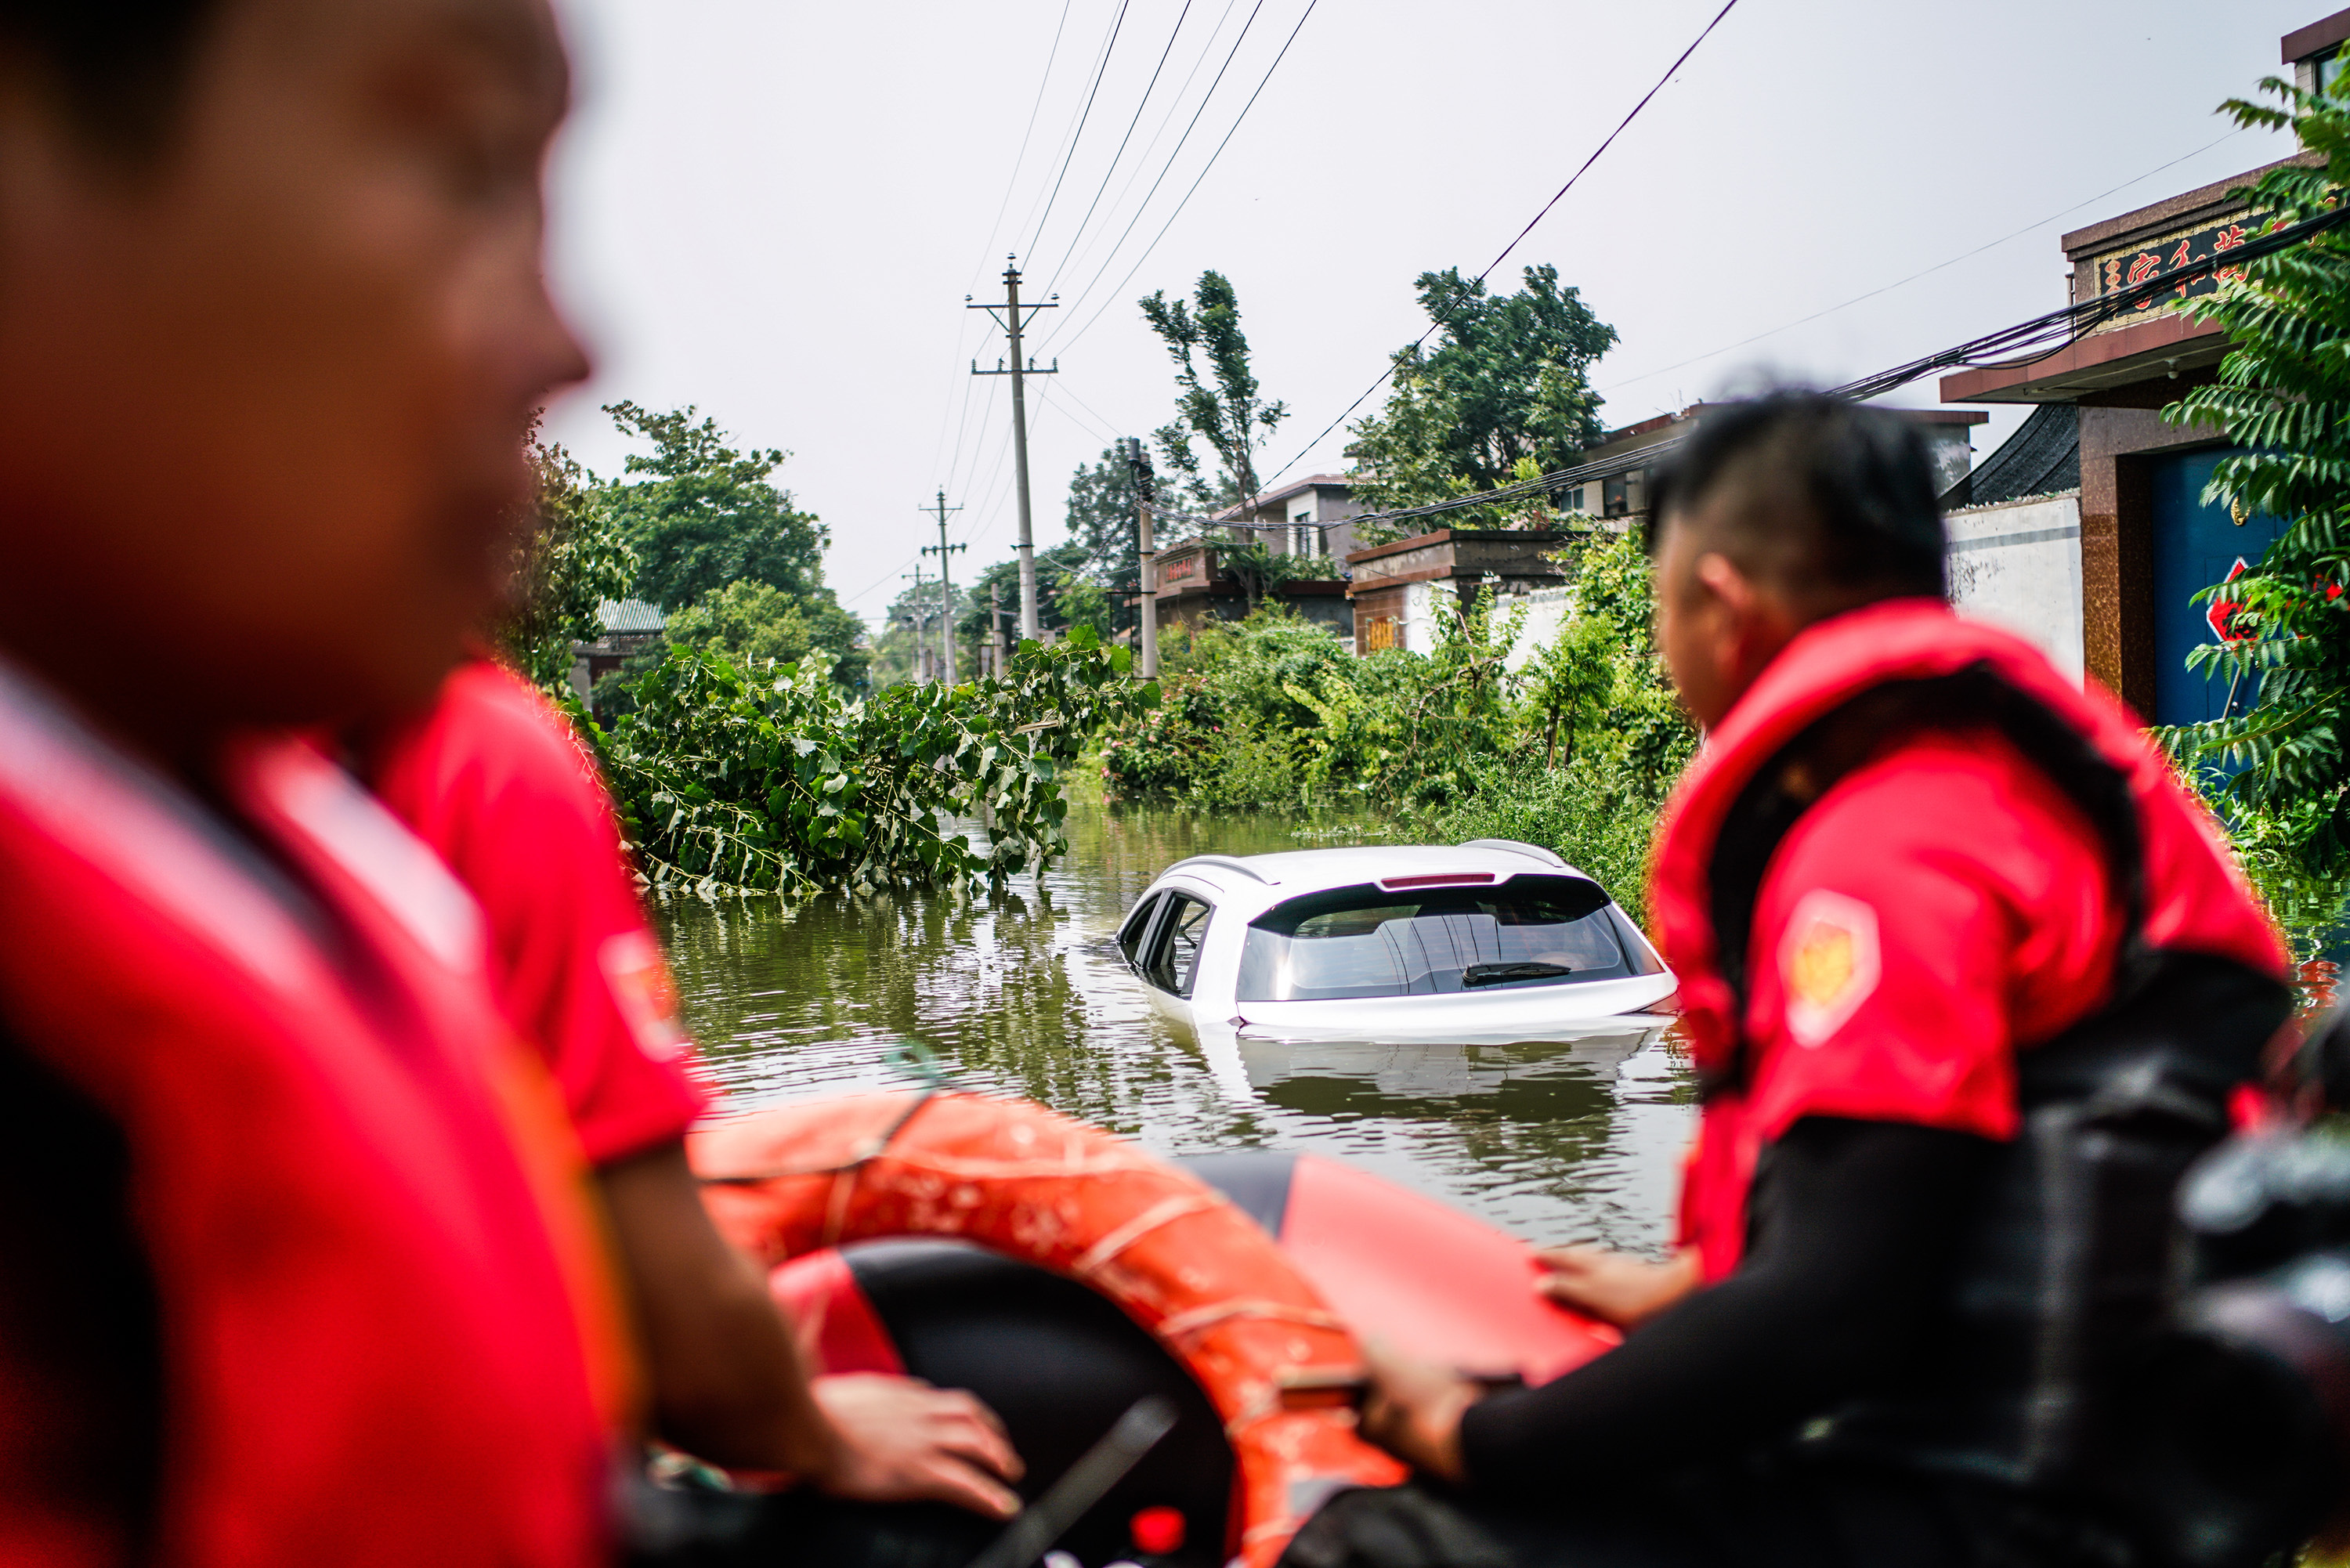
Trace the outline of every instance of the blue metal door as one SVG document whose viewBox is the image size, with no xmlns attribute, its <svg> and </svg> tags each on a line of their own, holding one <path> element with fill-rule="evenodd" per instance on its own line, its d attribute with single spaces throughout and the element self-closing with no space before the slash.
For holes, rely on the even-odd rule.
<svg viewBox="0 0 2350 1568">
<path fill-rule="evenodd" d="M 2201 495 L 2215 465 L 2236 449 L 2207 449 L 2151 461 L 2156 723 L 2192 723 L 2220 717 L 2228 706 L 2230 681 L 2223 673 L 2217 680 L 2186 666 L 2192 649 L 2219 640 L 2211 620 L 2212 604 L 2195 600 L 2201 589 L 2226 580 L 2239 560 L 2254 565 L 2282 527 L 2278 519 L 2257 513 L 2237 525 L 2225 506 L 2205 504 Z M 2245 712 L 2253 696 L 2248 682 L 2235 691 L 2233 711 Z"/>
</svg>

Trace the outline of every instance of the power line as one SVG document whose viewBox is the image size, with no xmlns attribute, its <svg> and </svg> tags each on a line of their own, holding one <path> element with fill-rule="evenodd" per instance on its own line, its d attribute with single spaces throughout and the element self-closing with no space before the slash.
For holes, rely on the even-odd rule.
<svg viewBox="0 0 2350 1568">
<path fill-rule="evenodd" d="M 1098 62 L 1085 104 L 1066 148 L 1062 167 L 1038 220 L 1029 245 L 1023 254 L 1033 254 L 1064 181 L 1101 83 L 1130 1 L 1122 0 L 1112 28 Z"/>
<path fill-rule="evenodd" d="M 1954 257 L 1823 310 L 1677 363 L 1616 380 L 1601 391 L 1611 391 L 1736 349 L 1816 320 L 1918 280 L 2038 230 L 2082 208 L 2090 206 L 2158 174 L 2210 151 L 2243 132 L 2242 128 L 2229 132 L 2211 142 L 2038 221 Z"/>
<path fill-rule="evenodd" d="M 975 266 L 971 282 L 974 288 L 981 282 L 993 254 L 996 236 L 1000 232 L 1002 220 L 1017 182 L 1036 120 L 1040 116 L 1052 70 L 1073 0 L 1064 0 L 1064 5 L 1055 31 L 1020 147 L 1006 182 L 1005 190 L 983 246 L 982 259 Z"/>
<path fill-rule="evenodd" d="M 1857 402 L 1881 397 L 1936 372 L 1989 362 L 2013 368 L 2026 367 L 2053 356 L 2108 320 L 2151 306 L 2164 295 L 2183 290 L 2207 275 L 2169 273 L 2045 314 L 1893 368 L 1826 389 L 1825 395 Z M 1532 498 L 1573 483 L 1621 472 L 1623 462 L 1620 459 L 1579 464 L 1490 490 L 1343 520 L 1352 524 L 1432 515 L 1469 507 Z M 2236 269 L 2350 222 L 2349 205 L 2247 241 L 2225 253 L 2225 266 Z M 1677 437 L 1639 450 L 1641 458 L 1652 459 L 1676 449 L 1684 438 Z"/>
<path fill-rule="evenodd" d="M 1213 153 L 1158 233 L 1112 293 L 1120 295 L 1148 257 L 1165 236 L 1207 176 L 1263 90 L 1305 23 L 1318 4 L 1318 0 L 1309 0 L 1306 9 Z M 1072 344 L 1106 311 L 1111 301 L 1107 300 L 1068 340 Z"/>
<path fill-rule="evenodd" d="M 1075 249 L 1108 185 L 1150 99 L 1194 0 L 1186 0 L 1143 95 L 1138 103 L 1126 131 L 1107 167 L 1096 193 L 1064 249 L 1062 260 L 1051 272 L 1055 275 Z"/>
<path fill-rule="evenodd" d="M 1065 0 L 1019 147 L 980 258 L 972 276 L 971 286 L 975 288 L 984 272 L 1005 212 L 1014 191 L 1045 99 L 1073 0 Z M 962 381 L 962 419 L 956 421 L 956 448 L 948 463 L 959 463 L 962 436 L 962 421 L 968 418 L 971 388 L 969 379 L 957 376 Z M 939 458 L 945 451 L 945 434 L 953 404 L 952 397 L 941 406 L 941 421 L 933 458 L 934 472 L 940 467 Z M 963 344 L 969 330 L 968 312 L 958 330 L 957 358 L 964 358 Z M 987 339 L 983 335 L 980 348 L 983 349 Z"/>
<path fill-rule="evenodd" d="M 1198 106 L 1158 176 L 1129 220 L 1127 226 L 1107 254 L 1101 265 L 1083 288 L 1078 291 L 1070 304 L 1073 311 L 1090 296 L 1095 286 L 1114 263 L 1116 255 L 1142 217 L 1159 186 L 1172 171 L 1176 161 L 1192 131 L 1196 127 L 1247 36 L 1263 7 L 1265 0 L 1256 0 L 1224 61 Z M 1130 281 L 1134 270 L 1139 270 L 1139 260 L 1127 275 L 1127 281 Z M 1079 332 L 1091 326 L 1094 318 L 1089 317 Z M 1121 292 L 1126 286 L 1126 281 L 1121 281 L 1115 292 Z M 1048 334 L 1044 345 L 1050 345 L 1054 340 L 1053 336 Z M 1152 243 L 1154 246 L 1158 243 L 1155 238 Z M 1147 248 L 1143 255 L 1149 254 Z M 1097 309 L 1096 317 L 1101 314 Z"/>
<path fill-rule="evenodd" d="M 1231 16 L 1237 6 L 1239 0 L 1225 0 L 1225 5 L 1203 42 L 1183 81 L 1170 98 L 1166 110 L 1143 152 L 1130 170 L 1113 202 L 1113 206 L 1122 205 L 1153 158 L 1201 70 L 1211 57 Z M 1095 247 L 1100 235 L 1097 230 L 1095 234 L 1084 237 L 1082 242 L 1066 256 L 1056 272 L 1078 265 Z M 1181 140 L 1180 137 L 1176 147 L 1170 154 L 1170 161 L 1180 150 Z M 1166 171 L 1162 166 L 1160 179 Z"/>
<path fill-rule="evenodd" d="M 1479 286 L 1515 250 L 1672 78 L 1739 1 L 1728 0 L 1724 5 L 1562 186 L 1515 236 L 1473 280 Z M 1268 487 L 1304 460 L 1318 443 L 1339 426 L 1395 374 L 1395 357 L 1391 356 L 1388 365 L 1369 387 L 1284 465 L 1262 483 Z M 1451 319 L 1448 312 L 1436 317 L 1410 348 L 1416 350 Z"/>
</svg>

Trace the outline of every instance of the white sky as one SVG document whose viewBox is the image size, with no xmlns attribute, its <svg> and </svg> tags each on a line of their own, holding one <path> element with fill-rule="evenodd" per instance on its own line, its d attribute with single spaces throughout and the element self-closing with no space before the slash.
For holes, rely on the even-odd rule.
<svg viewBox="0 0 2350 1568">
<path fill-rule="evenodd" d="M 1014 548 L 1008 380 L 969 376 L 1004 350 L 964 297 L 1000 298 L 1004 253 L 1022 252 L 1025 298 L 1059 292 L 1031 348 L 1062 373 L 1029 384 L 1035 540 L 1059 542 L 1067 475 L 1118 435 L 1145 434 L 1171 415 L 1171 367 L 1131 302 L 1154 289 L 1186 293 L 1207 266 L 1232 277 L 1265 393 L 1292 408 L 1262 467 L 1285 465 L 1426 326 L 1410 285 L 1423 269 L 1481 270 L 1558 188 L 1720 7 L 1721 0 L 1454 0 L 1190 1 L 1131 0 L 1058 196 L 1036 226 L 1119 0 L 1072 0 L 1047 73 L 1064 0 L 816 5 L 771 0 L 562 0 L 578 67 L 581 103 L 556 163 L 555 281 L 598 355 L 596 380 L 555 411 L 550 429 L 598 472 L 616 472 L 627 451 L 598 404 L 699 405 L 740 441 L 793 452 L 778 479 L 831 528 L 827 577 L 854 612 L 876 617 L 937 529 L 916 511 L 942 485 L 956 514 L 957 579 Z M 1899 363 L 2064 304 L 2058 234 L 2286 154 L 2267 133 L 2229 133 L 2213 107 L 2277 70 L 2279 36 L 2324 15 L 2324 0 L 1981 0 L 1961 9 L 1893 0 L 1743 0 L 1492 280 L 1513 290 L 1523 264 L 1551 262 L 1622 338 L 1594 375 L 1611 427 L 1771 378 L 1834 382 Z M 1302 17 L 1293 47 L 1180 215 L 1149 249 Z M 1253 7 L 1256 17 L 1187 142 L 1171 150 Z M 1342 468 L 1343 430 L 1323 440 L 1290 475 Z M 1175 43 L 1120 161 L 1109 166 L 1170 35 Z M 1999 410 L 1976 438 L 1979 462 L 2022 416 Z M 1932 406 L 1930 380 L 1890 401 Z"/>
</svg>

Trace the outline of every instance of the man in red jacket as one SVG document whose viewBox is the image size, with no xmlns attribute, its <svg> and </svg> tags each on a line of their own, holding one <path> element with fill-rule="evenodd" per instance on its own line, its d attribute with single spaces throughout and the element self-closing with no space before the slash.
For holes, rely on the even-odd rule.
<svg viewBox="0 0 2350 1568">
<path fill-rule="evenodd" d="M 1496 1395 L 1398 1356 L 1382 1357 L 1366 1429 L 1510 1523 L 1529 1555 L 1575 1563 L 2132 1562 L 2162 1550 L 2125 1493 L 2122 1355 L 2156 1317 L 2170 1189 L 2186 1160 L 2226 1129 L 2226 1104 L 2287 1012 L 2281 945 L 2208 820 L 2117 702 L 2072 684 L 2020 639 L 1952 616 L 1943 601 L 1943 533 L 1922 445 L 1900 421 L 1824 397 L 1791 392 L 1710 413 L 1659 486 L 1655 544 L 1659 642 L 1708 745 L 1675 793 L 1659 836 L 1651 908 L 1678 976 L 1704 1108 L 1674 1261 L 1658 1264 L 1578 1250 L 1557 1254 L 1544 1293 L 1632 1328 L 1623 1347 L 1543 1387 Z"/>
<path fill-rule="evenodd" d="M 424 704 L 484 618 L 528 482 L 522 442 L 532 412 L 588 366 L 543 286 L 541 166 L 568 96 L 563 50 L 543 0 L 12 0 L 0 6 L 0 1561 L 19 1564 L 582 1568 L 605 1558 L 608 1438 L 620 1392 L 612 1311 L 559 1109 L 487 1000 L 478 917 L 440 864 L 351 782 L 284 732 Z"/>
</svg>

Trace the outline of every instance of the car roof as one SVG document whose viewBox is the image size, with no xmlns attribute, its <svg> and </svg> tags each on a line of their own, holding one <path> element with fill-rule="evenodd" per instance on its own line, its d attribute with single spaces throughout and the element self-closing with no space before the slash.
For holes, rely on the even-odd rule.
<svg viewBox="0 0 2350 1568">
<path fill-rule="evenodd" d="M 1213 887 L 1284 900 L 1302 894 L 1408 876 L 1480 871 L 1503 877 L 1523 874 L 1586 876 L 1547 850 L 1502 840 L 1483 840 L 1458 846 L 1383 844 L 1278 852 L 1245 857 L 1198 856 L 1165 868 L 1160 877 L 1179 873 Z"/>
</svg>

